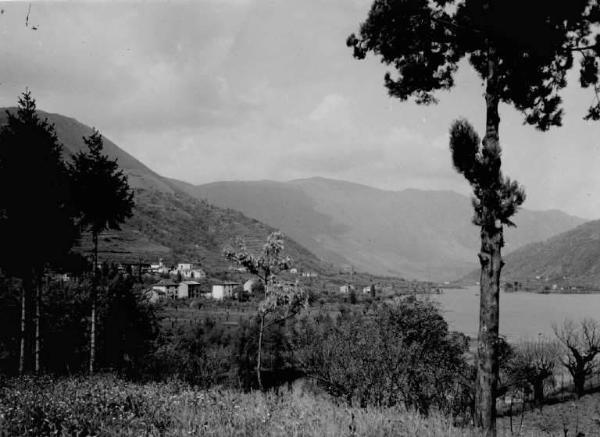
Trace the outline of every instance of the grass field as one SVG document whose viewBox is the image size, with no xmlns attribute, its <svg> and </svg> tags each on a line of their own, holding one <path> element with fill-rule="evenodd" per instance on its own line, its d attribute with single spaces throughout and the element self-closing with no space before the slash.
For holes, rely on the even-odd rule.
<svg viewBox="0 0 600 437">
<path fill-rule="evenodd" d="M 325 395 L 317 394 L 298 385 L 279 393 L 241 392 L 229 390 L 196 391 L 175 382 L 162 384 L 136 384 L 105 375 L 91 378 L 73 378 L 54 380 L 47 378 L 35 379 L 31 378 L 3 380 L 0 390 L 0 435 L 47 436 L 95 435 L 100 436 L 181 436 L 186 435 L 219 436 L 442 436 L 452 437 L 481 435 L 473 428 L 459 428 L 452 425 L 452 421 L 435 413 L 426 418 L 402 408 L 351 408 Z M 517 417 L 513 419 L 514 434 L 510 432 L 508 418 L 500 419 L 499 436 L 555 436 L 598 435 L 598 395 L 588 395 L 578 402 L 549 406 L 541 412 L 526 412 L 522 426 Z"/>
</svg>

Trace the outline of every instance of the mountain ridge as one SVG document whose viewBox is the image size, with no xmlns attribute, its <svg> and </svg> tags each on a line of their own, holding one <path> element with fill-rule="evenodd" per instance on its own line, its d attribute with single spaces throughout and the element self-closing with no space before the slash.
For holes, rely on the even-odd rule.
<svg viewBox="0 0 600 437">
<path fill-rule="evenodd" d="M 239 210 L 249 216 L 281 229 L 321 258 L 337 264 L 349 264 L 368 273 L 402 276 L 413 279 L 453 280 L 466 274 L 478 266 L 476 255 L 479 249 L 479 231 L 471 222 L 472 214 L 471 201 L 467 196 L 448 190 L 423 190 L 411 188 L 400 191 L 384 190 L 356 183 L 318 177 L 281 181 L 225 181 L 196 185 L 171 179 L 172 182 L 198 199 L 203 199 L 220 206 Z M 530 242 L 539 241 L 574 227 L 587 221 L 560 211 L 534 211 L 523 208 L 516 217 L 517 229 L 507 229 L 507 252 L 512 251 Z"/>
<path fill-rule="evenodd" d="M 207 270 L 220 271 L 230 266 L 222 256 L 222 248 L 238 236 L 246 238 L 249 248 L 258 248 L 275 228 L 266 225 L 237 211 L 219 208 L 208 203 L 194 198 L 119 147 L 107 137 L 103 136 L 105 154 L 118 160 L 119 165 L 124 171 L 135 194 L 134 216 L 124 223 L 121 230 L 103 233 L 100 238 L 100 259 L 109 259 L 114 261 L 147 262 L 163 258 L 169 263 L 182 259 L 201 263 Z M 92 133 L 92 128 L 79 122 L 74 118 L 38 110 L 40 118 L 46 118 L 54 125 L 58 139 L 63 145 L 63 157 L 66 159 L 85 147 L 82 138 Z M 288 237 L 286 241 L 286 252 L 298 263 L 298 267 L 322 273 L 331 270 L 331 266 Z M 89 253 L 91 246 L 90 237 L 85 235 L 78 250 Z M 0 108 L 0 125 L 6 124 L 6 110 L 14 112 L 14 108 Z"/>
</svg>

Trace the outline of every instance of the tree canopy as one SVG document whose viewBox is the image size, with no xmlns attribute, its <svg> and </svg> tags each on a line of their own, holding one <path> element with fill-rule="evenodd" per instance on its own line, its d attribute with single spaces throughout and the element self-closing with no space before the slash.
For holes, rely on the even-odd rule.
<svg viewBox="0 0 600 437">
<path fill-rule="evenodd" d="M 96 235 L 108 229 L 120 229 L 120 224 L 132 215 L 133 201 L 133 194 L 128 184 L 127 177 L 119 167 L 116 159 L 113 160 L 103 153 L 103 137 L 97 129 L 92 134 L 84 140 L 88 150 L 79 152 L 73 157 L 73 161 L 69 168 L 72 177 L 74 201 L 80 213 L 80 224 L 84 229 L 88 229 Z"/>
<path fill-rule="evenodd" d="M 0 240 L 3 246 L 0 252 L 0 264 L 7 273 L 21 277 L 29 277 L 35 273 L 39 275 L 46 266 L 58 264 L 65 260 L 77 236 L 73 206 L 70 200 L 70 186 L 67 169 L 62 158 L 62 147 L 57 138 L 54 127 L 46 119 L 41 119 L 36 111 L 36 104 L 29 91 L 25 91 L 19 99 L 17 111 L 7 111 L 8 121 L 0 130 L 0 186 L 4 187 L 0 200 Z"/>
<path fill-rule="evenodd" d="M 600 35 L 596 32 L 600 20 L 600 6 L 595 0 L 533 0 L 525 2 L 514 0 L 491 1 L 471 0 L 375 0 L 367 18 L 357 35 L 351 34 L 346 43 L 353 48 L 355 57 L 362 59 L 370 52 L 378 55 L 383 63 L 392 67 L 396 72 L 385 74 L 385 85 L 391 95 L 405 101 L 412 96 L 418 104 L 428 104 L 437 102 L 434 91 L 452 89 L 459 62 L 465 57 L 484 81 L 488 78 L 488 61 L 492 56 L 498 60 L 496 67 L 496 93 L 501 101 L 510 104 L 523 113 L 525 122 L 543 130 L 561 124 L 563 114 L 562 101 L 559 92 L 567 85 L 566 76 L 579 53 L 580 84 L 585 88 L 592 87 L 596 92 L 595 99 L 588 109 L 586 119 L 600 120 L 600 110 L 597 55 L 600 50 Z"/>
</svg>

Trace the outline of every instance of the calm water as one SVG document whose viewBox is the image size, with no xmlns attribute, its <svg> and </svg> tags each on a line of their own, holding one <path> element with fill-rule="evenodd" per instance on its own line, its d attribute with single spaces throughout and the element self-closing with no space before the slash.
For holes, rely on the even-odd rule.
<svg viewBox="0 0 600 437">
<path fill-rule="evenodd" d="M 523 338 L 533 338 L 539 335 L 553 336 L 551 325 L 555 322 L 560 324 L 566 318 L 577 320 L 587 317 L 600 319 L 600 294 L 581 294 L 577 295 L 555 294 L 540 294 L 520 292 L 508 293 L 501 292 L 500 299 L 500 333 L 510 340 L 517 340 Z M 462 332 L 474 338 L 477 336 L 479 311 L 479 286 L 473 286 L 462 289 L 448 289 L 439 295 L 433 295 L 431 299 L 439 303 L 444 316 L 453 330 Z"/>
</svg>

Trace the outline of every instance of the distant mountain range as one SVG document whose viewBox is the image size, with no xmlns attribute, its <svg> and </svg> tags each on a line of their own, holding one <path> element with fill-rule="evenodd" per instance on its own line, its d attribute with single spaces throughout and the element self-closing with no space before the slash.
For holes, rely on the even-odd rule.
<svg viewBox="0 0 600 437">
<path fill-rule="evenodd" d="M 172 182 L 154 172 L 108 139 L 104 138 L 104 150 L 111 158 L 117 158 L 120 166 L 124 170 L 135 193 L 135 207 L 133 217 L 124 224 L 121 231 L 104 233 L 100 239 L 100 259 L 125 260 L 132 262 L 143 261 L 156 261 L 160 256 L 167 262 L 183 261 L 198 262 L 210 270 L 222 270 L 228 267 L 221 254 L 224 246 L 238 236 L 243 237 L 250 248 L 257 248 L 264 244 L 267 235 L 275 229 L 237 211 L 218 207 L 192 197 Z M 92 129 L 72 118 L 40 111 L 40 115 L 49 119 L 55 126 L 58 137 L 64 146 L 65 160 L 84 147 L 82 137 L 91 135 Z M 300 268 L 322 272 L 332 271 L 332 267 L 292 240 L 286 239 L 286 251 L 297 263 Z M 83 239 L 80 250 L 87 251 L 91 249 L 90 239 Z M 6 122 L 5 108 L 0 108 L 0 126 Z"/>
<path fill-rule="evenodd" d="M 319 257 L 338 265 L 348 264 L 359 270 L 375 274 L 441 281 L 459 278 L 478 267 L 479 233 L 477 228 L 471 224 L 472 210 L 469 198 L 451 191 L 427 191 L 411 189 L 400 191 L 388 191 L 348 182 L 319 178 L 312 178 L 285 182 L 264 181 L 242 182 L 218 182 L 195 186 L 181 181 L 171 180 L 173 184 L 195 197 L 220 207 L 234 209 L 281 230 Z M 533 242 L 541 241 L 582 224 L 586 220 L 557 211 L 534 211 L 523 209 L 515 216 L 517 227 L 507 229 L 505 254 Z"/>
<path fill-rule="evenodd" d="M 503 273 L 503 279 L 524 281 L 533 279 L 537 277 L 547 282 L 568 285 L 578 285 L 600 287 L 600 220 L 595 220 L 583 224 L 573 229 L 555 236 L 543 242 L 533 243 L 519 249 L 505 257 L 506 264 Z"/>
<path fill-rule="evenodd" d="M 334 272 L 344 265 L 373 274 L 436 281 L 451 280 L 464 276 L 478 267 L 476 256 L 479 246 L 478 230 L 471 222 L 472 209 L 468 197 L 449 191 L 426 191 L 418 190 L 388 191 L 348 182 L 319 178 L 289 181 L 217 182 L 198 186 L 160 176 L 105 137 L 105 152 L 119 161 L 135 191 L 135 214 L 119 232 L 105 233 L 101 239 L 101 256 L 107 259 L 140 260 L 150 261 L 161 257 L 168 261 L 187 260 L 202 263 L 207 269 L 218 270 L 228 267 L 221 255 L 222 248 L 236 236 L 244 236 L 249 246 L 258 248 L 271 230 L 280 229 L 287 235 L 287 251 L 298 263 L 300 268 L 326 273 Z M 515 218 L 518 227 L 507 230 L 505 253 L 515 252 L 507 257 L 507 275 L 556 274 L 600 278 L 595 262 L 600 251 L 593 243 L 600 233 L 600 222 L 590 222 L 579 227 L 585 220 L 557 211 L 532 211 L 524 209 Z M 59 138 L 65 147 L 65 159 L 84 147 L 82 137 L 91 134 L 91 128 L 70 117 L 42 112 L 55 126 Z M 80 248 L 87 252 L 92 244 L 85 238 Z M 5 111 L 0 108 L 0 125 L 6 122 Z M 529 244 L 553 238 L 546 243 Z"/>
</svg>

